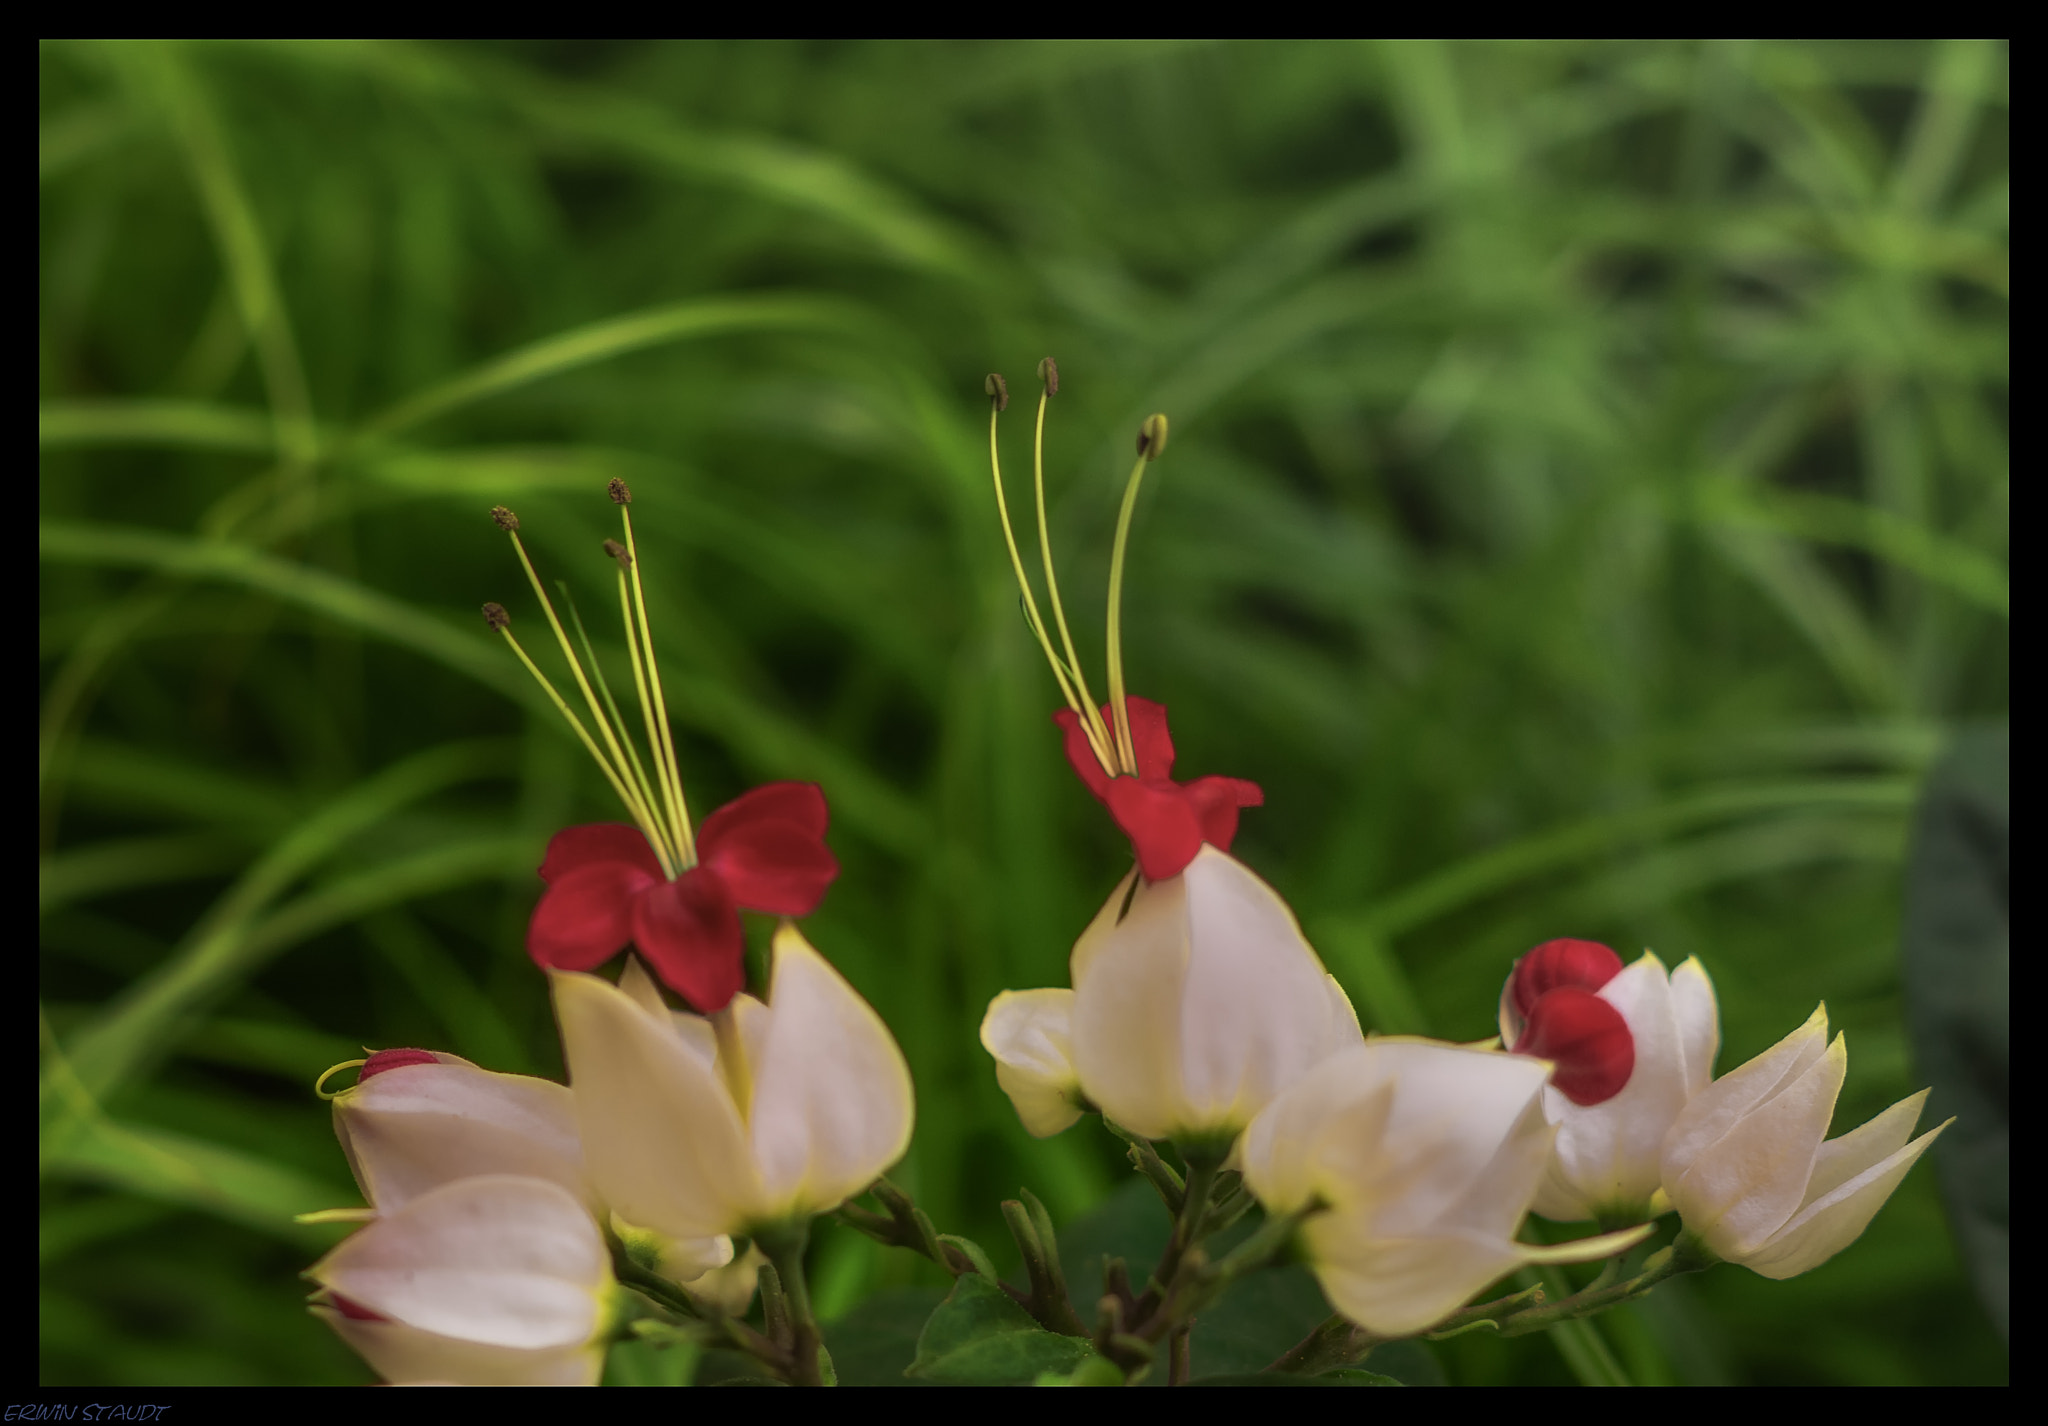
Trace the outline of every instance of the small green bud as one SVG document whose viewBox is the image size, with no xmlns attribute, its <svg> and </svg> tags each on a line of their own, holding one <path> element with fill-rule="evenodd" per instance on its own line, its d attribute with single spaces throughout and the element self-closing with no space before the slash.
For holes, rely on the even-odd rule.
<svg viewBox="0 0 2048 1426">
<path fill-rule="evenodd" d="M 1137 440 L 1137 453 L 1149 461 L 1156 460 L 1166 447 L 1168 436 L 1168 421 L 1165 415 L 1156 413 L 1147 418 L 1143 424 Z"/>
</svg>

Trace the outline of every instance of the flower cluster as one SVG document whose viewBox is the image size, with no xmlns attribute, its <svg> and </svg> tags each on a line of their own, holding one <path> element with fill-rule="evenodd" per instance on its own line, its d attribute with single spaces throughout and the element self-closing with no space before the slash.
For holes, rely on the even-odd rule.
<svg viewBox="0 0 2048 1426">
<path fill-rule="evenodd" d="M 1487 1322 L 1505 1332 L 1536 1330 L 1630 1300 L 1672 1275 L 1727 1260 L 1779 1279 L 1812 1269 L 1854 1241 L 1937 1133 L 1912 1137 L 1924 1092 L 1837 1139 L 1827 1137 L 1847 1058 L 1822 1009 L 1778 1045 L 1716 1080 L 1719 1016 L 1712 982 L 1696 958 L 1670 971 L 1651 953 L 1627 966 L 1604 944 L 1553 939 L 1514 961 L 1498 999 L 1499 1040 L 1467 1045 L 1368 1035 L 1283 897 L 1232 853 L 1240 812 L 1265 802 L 1256 783 L 1222 775 L 1177 782 L 1166 708 L 1124 688 L 1119 596 L 1132 512 L 1143 475 L 1167 443 L 1163 416 L 1144 423 L 1109 566 L 1107 702 L 1089 690 L 1046 549 L 1044 615 L 1011 529 L 995 438 L 1008 387 L 991 375 L 991 456 L 998 509 L 1027 619 L 1066 702 L 1055 717 L 1071 767 L 1130 843 L 1133 862 L 1071 947 L 1067 985 L 1001 992 L 989 1005 L 979 1036 L 1027 1132 L 1047 1138 L 1094 1114 L 1121 1139 L 1173 1219 L 1168 1246 L 1141 1288 L 1113 1261 L 1096 1296 L 1066 1287 L 1050 1216 L 1028 1192 L 1003 1207 L 1029 1286 L 1002 1284 L 983 1249 L 936 1227 L 882 1172 L 906 1153 L 914 1120 L 911 1074 L 885 1023 L 789 920 L 814 912 L 837 875 L 821 788 L 772 782 L 691 823 L 653 650 L 625 486 L 612 483 L 625 539 L 612 542 L 628 663 L 646 727 L 646 756 L 635 744 L 586 639 L 579 657 L 505 510 L 499 509 L 584 703 L 577 713 L 513 637 L 501 605 L 485 614 L 591 753 L 633 820 L 567 828 L 548 844 L 526 949 L 547 975 L 570 1083 L 492 1073 L 451 1055 L 406 1048 L 372 1053 L 334 1103 L 335 1130 L 368 1206 L 311 1216 L 363 1225 L 311 1269 L 313 1310 L 391 1382 L 594 1384 L 613 1340 L 648 1327 L 745 1354 L 765 1377 L 806 1385 L 835 1379 L 810 1307 L 802 1262 L 811 1222 L 822 1214 L 937 1263 L 957 1284 L 921 1339 L 918 1369 L 951 1380 L 1136 1381 L 1164 1354 L 1169 1382 L 1185 1380 L 1194 1317 L 1242 1276 L 1297 1253 L 1337 1314 L 1270 1370 L 1305 1373 L 1354 1363 L 1379 1342 Z M 1590 1287 L 1554 1303 L 1533 1289 L 1474 1304 L 1488 1284 L 1532 1264 L 1610 1261 Z M 1012 1378 L 1017 1353 L 938 1349 L 998 1319 L 1058 1369 Z M 781 917 L 750 991 L 743 910 Z M 1042 363 L 1035 510 L 1044 547 L 1043 417 L 1059 373 Z M 1548 1246 L 1523 1238 L 1530 1213 L 1594 1230 Z M 1264 1222 L 1226 1254 L 1204 1244 L 1256 1207 Z M 1675 1210 L 1677 1234 L 1626 1271 L 1622 1264 Z M 593 973 L 631 947 L 615 980 Z"/>
</svg>

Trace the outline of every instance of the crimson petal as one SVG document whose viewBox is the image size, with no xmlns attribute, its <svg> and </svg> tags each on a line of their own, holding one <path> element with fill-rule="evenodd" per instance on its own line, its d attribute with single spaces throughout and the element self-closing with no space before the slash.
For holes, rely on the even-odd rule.
<svg viewBox="0 0 2048 1426">
<path fill-rule="evenodd" d="M 1513 969 L 1510 980 L 1515 1010 L 1526 1018 L 1535 1002 L 1549 991 L 1566 986 L 1574 986 L 1596 992 L 1623 969 L 1619 955 L 1603 944 L 1582 940 L 1563 938 L 1542 943 L 1520 958 Z"/>
<path fill-rule="evenodd" d="M 543 967 L 580 971 L 593 969 L 634 939 L 633 905 L 644 894 L 664 884 L 659 875 L 623 861 L 600 861 L 577 867 L 558 876 L 541 896 L 529 926 L 527 941 L 530 956 Z"/>
<path fill-rule="evenodd" d="M 665 876 L 661 865 L 645 836 L 638 828 L 628 824 L 605 823 L 571 827 L 556 834 L 551 840 L 539 872 L 543 881 L 551 884 L 564 874 L 583 866 L 606 863 L 623 863 L 643 870 L 655 877 Z"/>
<path fill-rule="evenodd" d="M 1141 780 L 1170 779 L 1175 752 L 1168 728 L 1167 710 L 1163 704 L 1128 694 L 1125 699 L 1138 775 Z M 1113 727 L 1111 705 L 1103 705 L 1103 719 Z"/>
<path fill-rule="evenodd" d="M 370 1055 L 361 1068 L 358 1075 L 358 1084 L 378 1074 L 401 1067 L 424 1064 L 437 1064 L 441 1062 L 432 1052 L 413 1048 L 395 1048 L 378 1051 Z"/>
<path fill-rule="evenodd" d="M 1229 852 L 1238 824 L 1238 813 L 1241 808 L 1263 805 L 1263 791 L 1257 784 L 1246 780 L 1222 776 L 1205 776 L 1185 785 L 1184 792 L 1198 819 L 1204 841 L 1225 852 Z"/>
<path fill-rule="evenodd" d="M 1093 796 L 1106 803 L 1112 778 L 1098 759 L 1079 715 L 1069 708 L 1054 712 L 1053 721 L 1063 730 L 1065 751 L 1068 761 Z"/>
<path fill-rule="evenodd" d="M 836 859 L 817 837 L 788 822 L 765 822 L 729 830 L 700 865 L 717 876 L 735 906 L 785 916 L 804 916 L 814 911 L 839 871 Z"/>
<path fill-rule="evenodd" d="M 1180 874 L 1198 854 L 1204 835 L 1194 807 L 1182 788 L 1167 784 L 1149 784 L 1135 778 L 1123 777 L 1112 780 L 1106 801 L 1113 817 L 1130 838 L 1141 872 L 1148 881 L 1161 881 Z"/>
<path fill-rule="evenodd" d="M 1599 1103 L 1621 1092 L 1632 1074 L 1635 1056 L 1632 1033 L 1618 1010 L 1591 991 L 1577 986 L 1564 986 L 1540 996 L 1528 1012 L 1528 1025 L 1514 1047 L 1514 1052 L 1553 1061 L 1552 1085 L 1581 1107 Z"/>
<path fill-rule="evenodd" d="M 823 838 L 828 826 L 828 808 L 822 789 L 815 783 L 787 781 L 766 784 L 748 791 L 705 818 L 696 836 L 701 862 L 712 859 L 717 843 L 736 829 L 759 822 L 793 822 L 815 838 Z"/>
<path fill-rule="evenodd" d="M 744 986 L 744 938 L 736 907 L 719 875 L 701 866 L 685 873 L 674 882 L 657 884 L 633 901 L 631 909 L 632 939 L 660 979 L 702 1013 L 710 1014 L 722 1009 Z"/>
</svg>

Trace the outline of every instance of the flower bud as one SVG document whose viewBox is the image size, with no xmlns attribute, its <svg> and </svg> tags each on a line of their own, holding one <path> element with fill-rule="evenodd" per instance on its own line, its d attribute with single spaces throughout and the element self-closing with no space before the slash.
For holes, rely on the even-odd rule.
<svg viewBox="0 0 2048 1426">
<path fill-rule="evenodd" d="M 1073 1057 L 1072 1024 L 1074 993 L 1066 988 L 1002 992 L 993 999 L 981 1025 L 980 1038 L 984 1048 L 996 1061 L 997 1081 L 1012 1102 L 1026 1130 L 1037 1138 L 1049 1137 L 1069 1127 L 1081 1117 L 1085 1103 Z"/>
</svg>

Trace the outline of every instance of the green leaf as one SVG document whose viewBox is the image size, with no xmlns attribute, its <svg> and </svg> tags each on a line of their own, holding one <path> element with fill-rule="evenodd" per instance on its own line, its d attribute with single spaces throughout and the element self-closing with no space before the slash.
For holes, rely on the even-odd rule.
<svg viewBox="0 0 2048 1426">
<path fill-rule="evenodd" d="M 964 1386 L 1032 1383 L 1043 1373 L 1068 1374 L 1095 1352 L 1085 1340 L 1047 1332 L 994 1283 L 977 1273 L 963 1275 L 924 1327 L 908 1376 Z"/>
<path fill-rule="evenodd" d="M 1935 1160 L 1957 1242 L 1977 1293 L 2002 1335 L 2010 1336 L 2010 1017 L 2010 725 L 2002 723 L 1962 732 L 1931 777 L 1918 812 L 1907 879 L 1904 969 L 1909 1026 L 1917 1060 L 1933 1088 L 1923 1128 L 1954 1115 L 1957 1121 L 1934 1147 Z"/>
<path fill-rule="evenodd" d="M 917 1355 L 919 1340 L 926 1323 L 945 1298 L 941 1290 L 933 1287 L 907 1286 L 879 1290 L 836 1321 L 824 1325 L 823 1336 L 843 1386 L 916 1385 L 904 1376 Z"/>
</svg>

